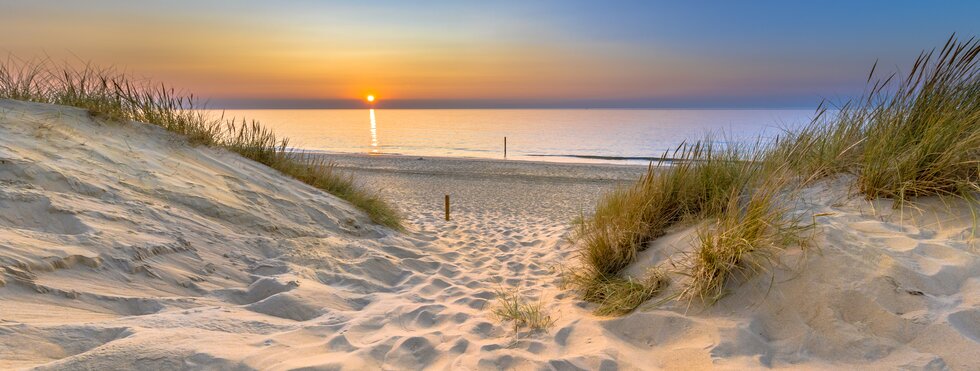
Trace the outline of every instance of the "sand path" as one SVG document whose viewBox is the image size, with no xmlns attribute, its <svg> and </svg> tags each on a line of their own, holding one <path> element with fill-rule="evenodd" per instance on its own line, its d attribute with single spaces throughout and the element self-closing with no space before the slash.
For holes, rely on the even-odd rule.
<svg viewBox="0 0 980 371">
<path fill-rule="evenodd" d="M 397 367 L 426 367 L 463 369 L 537 368 L 543 366 L 564 369 L 615 369 L 618 363 L 606 352 L 578 352 L 567 349 L 571 327 L 555 332 L 518 332 L 487 315 L 497 290 L 517 290 L 531 301 L 542 300 L 558 323 L 570 323 L 572 318 L 562 318 L 560 300 L 569 295 L 559 290 L 557 269 L 573 252 L 567 240 L 571 220 L 592 206 L 602 193 L 636 178 L 645 168 L 632 166 L 608 166 L 497 161 L 355 155 L 331 157 L 340 167 L 353 172 L 365 186 L 379 189 L 402 207 L 412 236 L 443 248 L 447 251 L 431 258 L 441 266 L 415 288 L 407 287 L 405 293 L 438 303 L 423 308 L 410 305 L 402 311 L 411 313 L 403 323 L 414 343 L 412 363 L 399 364 L 385 363 Z M 443 197 L 446 193 L 452 196 L 451 221 L 444 221 Z"/>
</svg>

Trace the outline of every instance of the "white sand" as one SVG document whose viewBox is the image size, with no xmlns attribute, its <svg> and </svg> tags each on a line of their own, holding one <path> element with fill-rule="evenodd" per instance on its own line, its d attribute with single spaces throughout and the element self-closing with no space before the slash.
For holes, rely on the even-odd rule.
<svg viewBox="0 0 980 371">
<path fill-rule="evenodd" d="M 593 204 L 600 193 L 635 176 L 642 168 L 537 164 L 490 161 L 346 156 L 337 159 L 369 185 L 378 186 L 405 211 L 410 231 L 399 234 L 371 224 L 364 215 L 335 198 L 223 151 L 191 147 L 155 126 L 93 122 L 83 110 L 0 100 L 0 368 L 159 369 L 284 369 L 304 367 L 327 369 L 543 369 L 842 368 L 978 369 L 980 360 L 980 259 L 968 209 L 960 203 L 946 208 L 931 198 L 902 213 L 849 195 L 846 178 L 807 188 L 800 209 L 807 216 L 816 214 L 815 246 L 803 260 L 799 249 L 788 250 L 771 286 L 769 276 L 750 280 L 709 310 L 674 303 L 616 318 L 593 317 L 590 306 L 559 288 L 554 266 L 570 260 L 575 251 L 565 238 L 570 219 Z M 544 333 L 515 333 L 487 315 L 496 288 L 514 286 L 542 302 L 558 321 Z M 682 228 L 645 252 L 634 273 L 667 257 L 659 251 L 684 250 L 690 233 Z M 442 194 L 452 192 L 456 204 L 452 222 L 442 221 Z"/>
</svg>

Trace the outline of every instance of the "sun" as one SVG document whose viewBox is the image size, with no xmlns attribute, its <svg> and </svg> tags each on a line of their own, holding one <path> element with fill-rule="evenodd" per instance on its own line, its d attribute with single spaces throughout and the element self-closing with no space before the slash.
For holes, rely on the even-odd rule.
<svg viewBox="0 0 980 371">
<path fill-rule="evenodd" d="M 366 98 L 367 101 L 370 102 L 374 102 L 375 100 L 375 96 L 373 95 L 367 95 Z"/>
</svg>

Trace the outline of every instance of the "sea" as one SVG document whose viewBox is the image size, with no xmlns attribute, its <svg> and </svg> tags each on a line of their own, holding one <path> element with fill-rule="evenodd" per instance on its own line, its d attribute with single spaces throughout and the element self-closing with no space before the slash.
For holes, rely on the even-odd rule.
<svg viewBox="0 0 980 371">
<path fill-rule="evenodd" d="M 680 145 L 707 137 L 720 146 L 769 140 L 808 123 L 814 115 L 813 109 L 297 109 L 272 109 L 268 110 L 221 110 L 223 116 L 258 120 L 282 137 L 289 137 L 289 147 L 311 151 L 382 155 L 459 157 L 557 162 L 645 164 L 667 156 Z"/>
</svg>

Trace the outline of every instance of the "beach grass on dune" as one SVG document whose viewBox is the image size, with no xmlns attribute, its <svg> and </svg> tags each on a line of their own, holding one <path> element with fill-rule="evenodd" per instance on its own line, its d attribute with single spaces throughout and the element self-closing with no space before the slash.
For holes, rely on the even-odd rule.
<svg viewBox="0 0 980 371">
<path fill-rule="evenodd" d="M 785 164 L 787 168 L 792 170 L 800 177 L 801 183 L 805 185 L 832 175 L 847 172 L 857 164 L 855 156 L 864 134 L 861 126 L 870 116 L 863 110 L 851 110 L 851 103 L 846 103 L 829 119 L 827 103 L 822 102 L 810 124 L 777 140 L 765 155 L 772 162 Z M 826 120 L 832 120 L 829 124 Z"/>
<path fill-rule="evenodd" d="M 650 270 L 643 279 L 636 279 L 614 275 L 600 275 L 593 271 L 587 270 L 582 272 L 578 271 L 566 272 L 565 280 L 566 286 L 570 284 L 578 291 L 583 299 L 598 304 L 593 313 L 600 315 L 623 315 L 631 312 L 640 305 L 650 299 L 658 296 L 664 292 L 670 283 L 669 277 L 664 269 L 656 268 Z"/>
<path fill-rule="evenodd" d="M 976 39 L 961 41 L 952 36 L 938 52 L 923 52 L 904 79 L 874 79 L 874 66 L 868 78 L 869 89 L 864 96 L 831 108 L 822 102 L 811 124 L 770 141 L 742 147 L 716 147 L 710 138 L 680 148 L 673 157 L 676 161 L 651 165 L 646 174 L 633 185 L 608 193 L 597 205 L 594 214 L 577 222 L 580 268 L 567 277 L 583 299 L 597 303 L 596 314 L 623 314 L 639 305 L 620 306 L 620 310 L 609 310 L 609 297 L 650 299 L 650 287 L 621 275 L 650 241 L 664 235 L 671 226 L 682 223 L 700 223 L 694 248 L 676 273 L 688 277 L 674 297 L 712 303 L 724 295 L 729 282 L 743 280 L 770 268 L 783 248 L 795 245 L 806 246 L 803 230 L 810 228 L 789 212 L 795 192 L 814 181 L 842 173 L 855 175 L 855 189 L 869 199 L 892 198 L 896 207 L 916 197 L 935 195 L 959 197 L 974 202 L 980 185 L 980 71 L 977 67 L 980 44 Z"/>
<path fill-rule="evenodd" d="M 255 121 L 228 119 L 208 114 L 193 95 L 184 95 L 164 85 L 158 85 L 107 69 L 97 69 L 88 65 L 78 68 L 67 66 L 59 68 L 47 61 L 25 61 L 9 58 L 0 65 L 0 97 L 4 98 L 72 106 L 86 109 L 95 117 L 118 122 L 136 121 L 157 125 L 183 136 L 192 144 L 223 148 L 270 167 L 286 175 L 325 191 L 347 201 L 367 213 L 374 222 L 396 229 L 401 229 L 401 219 L 397 211 L 381 197 L 358 186 L 350 175 L 340 174 L 332 163 L 322 157 L 290 149 L 286 138 L 281 138 L 268 128 Z"/>
<path fill-rule="evenodd" d="M 937 55 L 932 52 L 921 54 L 910 73 L 898 86 L 894 93 L 870 102 L 868 109 L 874 112 L 873 120 L 868 124 L 862 150 L 858 184 L 861 191 L 869 198 L 886 197 L 896 199 L 896 206 L 909 197 L 936 194 L 966 195 L 977 190 L 980 166 L 980 69 L 977 64 L 980 60 L 980 42 L 972 39 L 964 43 L 957 43 L 952 37 Z"/>
<path fill-rule="evenodd" d="M 896 208 L 909 198 L 931 195 L 950 195 L 966 197 L 977 190 L 980 144 L 980 43 L 973 38 L 961 42 L 951 37 L 941 49 L 922 53 L 914 62 L 910 71 L 902 78 L 894 74 L 882 79 L 874 79 L 874 67 L 868 77 L 868 89 L 863 97 L 849 101 L 839 106 L 834 115 L 825 115 L 826 105 L 822 104 L 816 119 L 809 125 L 780 142 L 772 157 L 791 164 L 801 175 L 815 179 L 839 173 L 852 173 L 858 177 L 856 188 L 869 199 L 882 197 L 894 199 Z"/>
<path fill-rule="evenodd" d="M 782 175 L 775 169 L 758 183 L 753 184 L 737 196 L 730 197 L 728 207 L 708 223 L 700 227 L 697 232 L 697 246 L 687 262 L 685 273 L 690 278 L 679 294 L 680 298 L 693 299 L 710 304 L 724 297 L 727 282 L 733 279 L 748 278 L 768 270 L 777 258 L 776 254 L 789 245 L 806 246 L 803 232 L 813 226 L 802 222 L 796 217 L 790 215 L 791 199 L 786 195 L 793 192 L 786 184 L 790 178 Z"/>
<path fill-rule="evenodd" d="M 578 223 L 577 239 L 581 245 L 582 268 L 568 277 L 583 299 L 597 303 L 595 313 L 601 315 L 621 315 L 629 312 L 647 300 L 665 292 L 668 281 L 665 274 L 657 274 L 642 281 L 620 276 L 620 272 L 632 263 L 648 242 L 667 233 L 672 226 L 709 219 L 729 222 L 724 227 L 735 230 L 761 221 L 754 219 L 744 223 L 751 213 L 745 213 L 744 198 L 754 196 L 761 180 L 768 179 L 767 164 L 762 157 L 766 153 L 750 147 L 730 146 L 720 149 L 710 137 L 679 148 L 673 155 L 675 162 L 652 165 L 641 179 L 632 186 L 614 191 L 602 199 L 593 216 Z M 701 249 L 705 259 L 693 261 L 691 269 L 714 273 L 700 276 L 723 282 L 736 265 L 770 253 L 769 245 L 755 244 L 736 252 L 729 240 L 722 240 L 712 248 Z M 772 222 L 775 228 L 782 220 L 782 210 L 771 204 L 775 197 L 765 197 L 748 204 L 756 209 L 768 211 L 765 222 Z M 718 283 L 695 283 L 706 288 L 697 290 L 699 297 L 715 297 L 717 293 L 708 293 Z M 713 256 L 733 263 L 712 269 L 708 266 L 716 262 Z M 722 228 L 720 224 L 703 230 L 702 234 Z M 765 235 L 776 233 L 767 229 L 753 232 Z M 778 187 L 768 186 L 765 190 L 779 191 Z"/>
<path fill-rule="evenodd" d="M 670 163 L 662 162 L 651 164 L 646 174 L 632 186 L 616 190 L 604 197 L 591 217 L 578 224 L 578 234 L 588 248 L 581 252 L 589 267 L 601 275 L 614 275 L 633 261 L 637 252 L 647 241 L 664 235 L 668 228 L 681 221 L 712 216 L 722 211 L 733 191 L 744 186 L 748 173 L 744 168 L 752 164 L 739 158 L 739 149 L 717 150 L 711 137 L 690 145 L 684 145 L 675 150 L 672 156 L 675 160 Z"/>
</svg>

